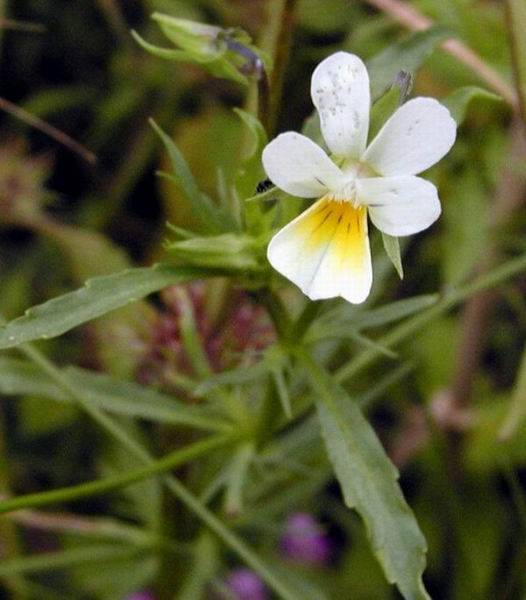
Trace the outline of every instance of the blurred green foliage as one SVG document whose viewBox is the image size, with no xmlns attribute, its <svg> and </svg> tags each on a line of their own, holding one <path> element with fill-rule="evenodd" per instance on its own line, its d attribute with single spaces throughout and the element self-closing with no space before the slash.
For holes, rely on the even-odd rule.
<svg viewBox="0 0 526 600">
<path fill-rule="evenodd" d="M 6 0 L 0 3 L 1 130 L 0 155 L 0 314 L 10 323 L 0 334 L 0 513 L 0 597 L 22 600 L 53 598 L 119 600 L 146 588 L 159 600 L 221 598 L 229 572 L 244 563 L 264 580 L 270 598 L 362 600 L 427 597 L 419 577 L 433 599 L 526 599 L 526 540 L 525 241 L 526 152 L 523 122 L 525 12 L 520 0 L 362 1 L 322 0 Z M 427 174 L 439 189 L 444 214 L 432 229 L 409 240 L 386 242 L 393 263 L 403 257 L 404 277 L 401 281 L 383 249 L 381 235 L 372 236 L 375 282 L 368 303 L 356 307 L 337 299 L 314 305 L 269 269 L 264 250 L 273 231 L 299 214 L 305 204 L 262 185 L 261 149 L 279 130 L 301 130 L 314 140 L 321 136 L 309 95 L 311 72 L 319 61 L 340 48 L 362 56 L 370 71 L 374 99 L 373 128 L 377 131 L 400 102 L 400 70 L 413 75 L 413 95 L 435 96 L 448 106 L 461 129 L 451 154 Z M 288 515 L 302 511 L 317 515 L 334 547 L 330 562 L 311 566 L 284 557 L 280 540 Z M 27 122 L 27 114 L 46 121 L 98 156 L 94 166 L 75 148 Z M 209 24 L 197 45 L 166 18 L 152 13 Z M 432 28 L 421 30 L 414 11 L 430 19 Z M 452 37 L 458 42 L 451 53 L 440 45 Z M 16 115 L 2 97 L 26 112 Z"/>
</svg>

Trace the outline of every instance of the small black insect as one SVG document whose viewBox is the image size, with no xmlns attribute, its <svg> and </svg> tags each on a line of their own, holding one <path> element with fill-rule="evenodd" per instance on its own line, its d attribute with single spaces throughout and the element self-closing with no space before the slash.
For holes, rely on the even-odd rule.
<svg viewBox="0 0 526 600">
<path fill-rule="evenodd" d="M 258 183 L 256 189 L 256 193 L 259 194 L 263 193 L 273 187 L 273 185 L 270 179 L 265 179 Z"/>
</svg>

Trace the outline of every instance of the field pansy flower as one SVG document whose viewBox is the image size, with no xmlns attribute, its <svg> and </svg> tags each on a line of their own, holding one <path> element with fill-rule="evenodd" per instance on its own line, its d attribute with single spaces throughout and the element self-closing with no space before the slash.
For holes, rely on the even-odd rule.
<svg viewBox="0 0 526 600">
<path fill-rule="evenodd" d="M 370 88 L 367 70 L 360 58 L 347 52 L 337 52 L 320 63 L 313 73 L 311 87 L 312 100 L 320 116 L 321 130 L 332 157 L 309 138 L 294 132 L 283 133 L 268 144 L 263 152 L 263 164 L 269 178 L 277 187 L 294 196 L 319 199 L 309 208 L 275 235 L 268 246 L 268 259 L 275 269 L 294 283 L 312 300 L 341 296 L 352 303 L 361 303 L 367 298 L 372 284 L 372 271 L 367 216 L 380 231 L 393 236 L 406 236 L 427 229 L 439 216 L 442 208 L 434 184 L 415 176 L 440 160 L 452 148 L 456 135 L 456 124 L 448 110 L 435 99 L 419 97 L 406 102 L 389 119 L 367 148 L 370 106 Z"/>
</svg>

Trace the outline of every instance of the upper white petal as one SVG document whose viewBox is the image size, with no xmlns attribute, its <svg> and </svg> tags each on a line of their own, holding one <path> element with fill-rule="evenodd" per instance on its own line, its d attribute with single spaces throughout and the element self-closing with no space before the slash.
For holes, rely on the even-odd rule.
<svg viewBox="0 0 526 600">
<path fill-rule="evenodd" d="M 369 124 L 370 98 L 370 89 L 368 73 L 364 64 L 358 56 L 344 52 L 337 52 L 320 63 L 313 73 L 311 85 L 311 93 L 313 102 L 319 112 L 322 132 L 327 145 L 334 154 L 359 159 L 366 147 Z"/>
<path fill-rule="evenodd" d="M 262 159 L 264 168 L 271 181 L 278 187 L 291 195 L 308 198 L 318 197 L 333 189 L 338 189 L 344 179 L 341 171 L 318 145 L 308 138 L 295 132 L 287 132 L 281 134 L 267 145 L 263 152 Z"/>
<path fill-rule="evenodd" d="M 428 228 L 439 216 L 441 212 L 441 207 L 436 187 L 431 183 L 421 178 L 412 176 L 394 176 L 396 177 L 373 178 L 357 180 L 356 185 L 358 201 L 368 207 L 370 218 L 374 225 L 383 232 L 393 236 L 405 236 L 413 234 Z"/>
<path fill-rule="evenodd" d="M 399 108 L 387 121 L 366 151 L 362 160 L 367 163 L 381 175 L 415 175 L 425 170 L 440 160 L 451 148 L 455 141 L 457 127 L 447 108 L 434 99 L 421 97 L 409 101 Z"/>
</svg>

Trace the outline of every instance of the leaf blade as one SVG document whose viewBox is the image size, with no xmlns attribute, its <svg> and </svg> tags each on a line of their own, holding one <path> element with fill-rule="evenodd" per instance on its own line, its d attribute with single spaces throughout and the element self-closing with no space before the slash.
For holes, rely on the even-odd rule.
<svg viewBox="0 0 526 600">
<path fill-rule="evenodd" d="M 213 273 L 195 268 L 173 267 L 160 263 L 154 266 L 130 269 L 111 275 L 93 278 L 87 281 L 83 287 L 28 309 L 25 314 L 11 321 L 0 329 L 0 349 L 12 348 L 29 341 L 56 337 L 80 325 L 131 303 L 169 285 L 181 283 Z"/>
<path fill-rule="evenodd" d="M 356 404 L 348 399 L 343 389 L 332 381 L 331 377 L 308 356 L 303 356 L 303 361 L 316 394 L 315 401 L 328 454 L 340 484 L 347 506 L 356 509 L 364 520 L 373 549 L 389 581 L 397 585 L 404 597 L 410 600 L 430 600 L 422 581 L 422 576 L 425 566 L 426 543 L 415 519 L 403 496 L 397 481 L 399 473 L 389 460 L 374 431 Z"/>
<path fill-rule="evenodd" d="M 110 413 L 157 422 L 189 426 L 211 431 L 225 431 L 231 428 L 219 415 L 202 407 L 187 405 L 173 397 L 161 393 L 133 382 L 121 380 L 111 376 L 75 367 L 67 367 L 64 371 L 71 383 L 82 389 L 91 405 Z M 28 361 L 0 356 L 0 393 L 7 395 L 33 396 L 59 403 L 72 403 L 70 396 L 37 367 Z"/>
</svg>

